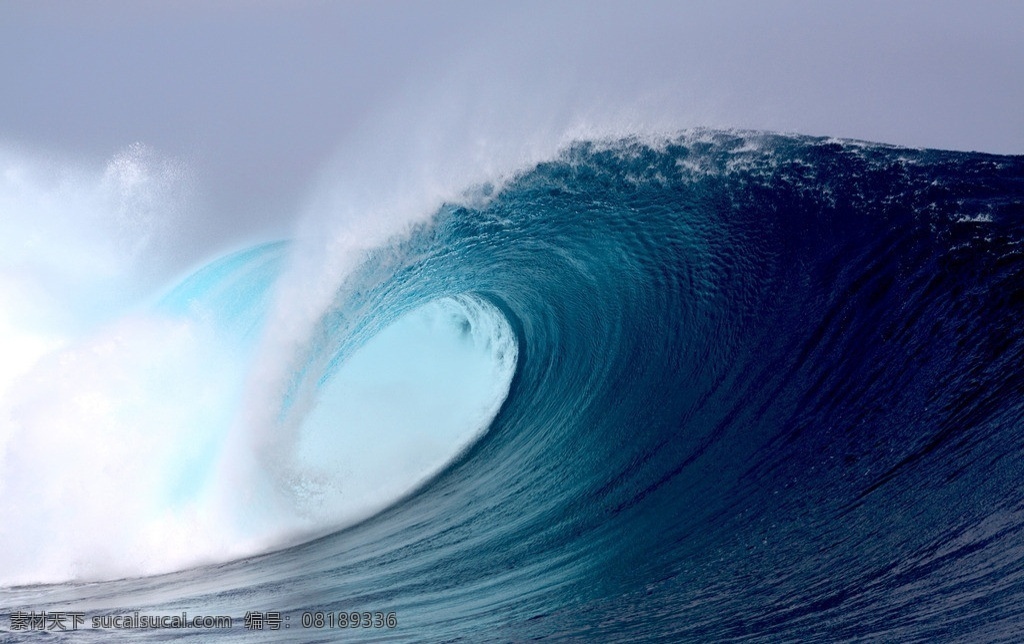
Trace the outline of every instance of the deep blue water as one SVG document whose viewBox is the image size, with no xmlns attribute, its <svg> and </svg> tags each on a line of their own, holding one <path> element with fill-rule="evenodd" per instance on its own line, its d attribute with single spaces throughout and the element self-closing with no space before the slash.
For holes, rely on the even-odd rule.
<svg viewBox="0 0 1024 644">
<path fill-rule="evenodd" d="M 1015 641 L 1024 623 L 1024 158 L 900 148 L 839 140 L 753 133 L 696 131 L 671 139 L 579 143 L 500 186 L 478 188 L 470 204 L 448 204 L 409 237 L 371 254 L 321 320 L 280 412 L 283 418 L 306 386 L 323 386 L 351 348 L 415 306 L 446 297 L 470 297 L 496 306 L 516 334 L 519 355 L 509 394 L 485 435 L 416 492 L 361 523 L 301 545 L 240 561 L 149 578 L 0 589 L 0 630 L 15 610 L 222 614 L 237 618 L 231 631 L 124 631 L 122 637 L 239 640 L 523 641 L 531 639 L 625 641 Z M 303 610 L 396 612 L 396 629 L 298 629 Z M 278 244 L 234 256 L 253 282 L 272 282 Z M 240 627 L 248 610 L 282 611 L 292 627 L 270 635 Z M 243 313 L 257 306 L 226 286 L 222 302 L 243 335 L 259 325 Z M 85 631 L 73 637 L 96 642 L 113 632 Z"/>
</svg>

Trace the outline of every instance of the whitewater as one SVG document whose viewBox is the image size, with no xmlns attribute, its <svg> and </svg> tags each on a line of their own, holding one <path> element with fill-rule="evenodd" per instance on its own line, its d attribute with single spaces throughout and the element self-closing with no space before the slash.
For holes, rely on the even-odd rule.
<svg viewBox="0 0 1024 644">
<path fill-rule="evenodd" d="M 390 641 L 518 641 L 532 638 L 671 641 L 1010 640 L 1024 622 L 1024 496 L 1020 492 L 1024 336 L 1016 322 L 1024 311 L 1024 160 L 1020 157 L 906 148 L 846 139 L 701 128 L 669 135 L 589 136 L 534 148 L 520 157 L 446 167 L 443 180 L 412 179 L 410 189 L 374 195 L 372 181 L 323 186 L 294 236 L 227 247 L 189 267 L 162 264 L 157 250 L 190 179 L 186 169 L 131 147 L 97 173 L 78 173 L 8 153 L 2 160 L 0 251 L 0 637 L 16 638 L 9 617 L 17 611 L 228 615 L 236 627 L 201 636 L 254 642 L 267 636 L 241 627 L 247 611 L 277 611 L 291 620 L 275 641 L 341 637 L 342 633 L 298 627 L 307 611 L 395 613 L 398 625 L 343 633 Z M 160 629 L 120 632 L 128 639 L 173 639 L 189 632 Z M 90 638 L 89 628 L 53 635 L 58 642 Z"/>
</svg>

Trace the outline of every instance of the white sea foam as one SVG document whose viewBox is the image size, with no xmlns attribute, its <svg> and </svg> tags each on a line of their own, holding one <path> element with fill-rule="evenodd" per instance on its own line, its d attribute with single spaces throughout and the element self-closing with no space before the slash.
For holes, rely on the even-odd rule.
<svg viewBox="0 0 1024 644">
<path fill-rule="evenodd" d="M 494 307 L 471 297 L 439 300 L 404 315 L 355 352 L 284 426 L 264 410 L 280 408 L 283 382 L 298 364 L 317 321 L 331 308 L 337 290 L 368 251 L 401 234 L 438 199 L 384 201 L 369 213 L 392 212 L 391 219 L 343 212 L 319 221 L 334 232 L 317 254 L 301 243 L 272 300 L 241 290 L 265 320 L 263 336 L 241 338 L 203 302 L 174 313 L 152 306 L 152 294 L 162 288 L 150 265 L 168 251 L 163 227 L 188 229 L 174 218 L 185 200 L 163 163 L 152 163 L 132 147 L 98 172 L 4 156 L 0 252 L 0 459 L 0 584 L 110 578 L 157 573 L 250 554 L 361 519 L 413 489 L 481 435 L 507 393 L 515 365 L 516 345 L 507 323 Z"/>
</svg>

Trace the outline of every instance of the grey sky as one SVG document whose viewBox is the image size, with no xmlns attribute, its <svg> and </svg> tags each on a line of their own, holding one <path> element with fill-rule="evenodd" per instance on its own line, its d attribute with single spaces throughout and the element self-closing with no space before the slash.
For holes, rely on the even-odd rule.
<svg viewBox="0 0 1024 644">
<path fill-rule="evenodd" d="M 374 136 L 400 156 L 405 137 L 428 136 L 439 119 L 449 131 L 466 122 L 496 137 L 529 137 L 533 127 L 555 129 L 578 118 L 600 122 L 610 113 L 616 121 L 663 128 L 730 126 L 850 137 L 910 145 L 1021 154 L 1024 150 L 1024 2 L 687 2 L 625 3 L 349 2 L 219 2 L 6 2 L 0 5 L 0 143 L 102 160 L 138 140 L 165 154 L 189 160 L 223 227 L 271 228 L 295 210 L 326 161 L 350 149 L 365 151 Z"/>
</svg>

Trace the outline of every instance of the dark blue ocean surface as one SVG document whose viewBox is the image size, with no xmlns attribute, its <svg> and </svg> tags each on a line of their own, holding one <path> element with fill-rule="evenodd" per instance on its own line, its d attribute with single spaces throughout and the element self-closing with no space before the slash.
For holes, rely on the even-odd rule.
<svg viewBox="0 0 1024 644">
<path fill-rule="evenodd" d="M 518 641 L 531 639 L 625 641 L 1013 641 L 1024 626 L 1024 158 L 909 149 L 840 140 L 739 132 L 695 131 L 670 139 L 579 143 L 501 186 L 477 188 L 467 204 L 448 204 L 409 237 L 371 254 L 323 316 L 294 379 L 294 394 L 326 384 L 352 348 L 418 305 L 448 297 L 473 298 L 498 308 L 517 336 L 518 360 L 508 396 L 485 435 L 418 490 L 362 523 L 307 543 L 249 559 L 155 577 L 0 589 L 0 629 L 15 610 L 232 615 L 232 630 L 81 631 L 48 640 L 122 638 L 262 641 Z M 394 611 L 396 628 L 300 628 L 303 611 Z M 259 283 L 272 282 L 277 244 L 225 259 Z M 272 633 L 242 628 L 246 611 L 280 611 L 291 627 Z M 240 314 L 248 290 L 228 286 L 222 299 L 245 333 L 259 323 Z M 43 636 L 0 632 L 0 639 Z M 290 395 L 279 414 L 292 414 Z"/>
</svg>

